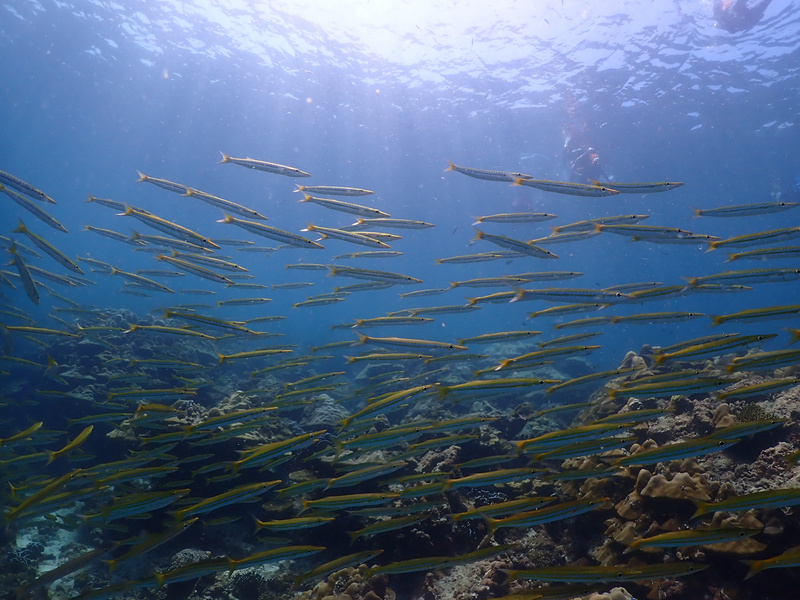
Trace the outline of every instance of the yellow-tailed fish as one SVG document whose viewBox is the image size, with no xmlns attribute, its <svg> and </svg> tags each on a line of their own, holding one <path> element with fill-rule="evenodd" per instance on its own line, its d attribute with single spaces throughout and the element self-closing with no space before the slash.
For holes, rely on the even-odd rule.
<svg viewBox="0 0 800 600">
<path fill-rule="evenodd" d="M 180 240 L 188 241 L 200 246 L 211 249 L 219 249 L 218 245 L 214 243 L 208 238 L 187 228 L 152 214 L 139 211 L 126 204 L 125 212 L 119 214 L 122 216 L 131 216 L 139 220 L 149 226 L 165 233 Z"/>
<path fill-rule="evenodd" d="M 705 216 L 714 217 L 728 217 L 749 216 L 774 213 L 779 212 L 800 206 L 800 203 L 792 202 L 782 202 L 769 202 L 741 205 L 731 205 L 709 209 L 700 209 L 694 208 L 695 217 Z"/>
<path fill-rule="evenodd" d="M 762 260 L 769 259 L 796 258 L 800 257 L 800 246 L 786 246 L 784 247 L 775 247 L 758 249 L 742 252 L 729 254 L 729 258 L 725 262 L 737 260 Z"/>
<path fill-rule="evenodd" d="M 626 224 L 630 225 L 638 223 L 643 220 L 649 218 L 650 215 L 632 214 L 630 215 L 624 215 L 599 218 L 575 222 L 567 225 L 559 226 L 553 228 L 554 233 L 559 233 L 583 231 L 591 231 L 595 230 L 597 225 Z"/>
<path fill-rule="evenodd" d="M 294 192 L 310 193 L 311 194 L 318 193 L 339 196 L 361 196 L 370 195 L 374 193 L 373 191 L 361 188 L 334 186 L 305 186 L 296 184 L 296 188 Z"/>
<path fill-rule="evenodd" d="M 780 242 L 793 239 L 800 237 L 800 227 L 790 227 L 747 234 L 725 239 L 714 241 L 709 244 L 709 251 L 722 247 L 743 247 L 768 244 L 775 242 Z"/>
<path fill-rule="evenodd" d="M 78 265 L 59 250 L 40 236 L 34 233 L 27 228 L 21 219 L 18 226 L 14 231 L 16 233 L 24 233 L 33 243 L 59 263 L 66 268 L 80 274 L 84 274 Z"/>
<path fill-rule="evenodd" d="M 598 186 L 605 186 L 612 187 L 622 193 L 636 194 L 651 193 L 657 193 L 671 190 L 683 186 L 684 182 L 654 182 L 644 183 L 600 182 L 596 180 L 592 182 Z"/>
<path fill-rule="evenodd" d="M 355 224 L 350 225 L 346 229 L 350 231 L 363 231 L 370 228 L 375 227 L 402 229 L 425 229 L 434 227 L 435 225 L 428 222 L 417 220 L 394 218 L 387 217 L 358 218 Z"/>
<path fill-rule="evenodd" d="M 379 282 L 386 282 L 396 284 L 414 284 L 423 283 L 422 280 L 409 276 L 391 272 L 368 269 L 364 269 L 337 265 L 329 266 L 330 276 L 342 276 Z"/>
<path fill-rule="evenodd" d="M 517 178 L 513 185 L 531 187 L 545 191 L 563 194 L 587 197 L 605 197 L 619 194 L 621 192 L 605 185 L 594 185 L 578 183 L 554 181 Z"/>
<path fill-rule="evenodd" d="M 724 450 L 740 441 L 739 439 L 720 439 L 708 437 L 670 444 L 660 447 L 641 451 L 615 461 L 614 465 L 623 467 L 634 466 L 644 466 L 653 465 L 660 462 L 689 458 L 693 458 Z"/>
<path fill-rule="evenodd" d="M 157 260 L 165 261 L 180 270 L 188 272 L 208 280 L 218 283 L 229 284 L 233 283 L 230 279 L 220 274 L 185 260 L 161 254 L 157 256 Z"/>
<path fill-rule="evenodd" d="M 791 507 L 800 504 L 800 488 L 786 488 L 762 491 L 731 497 L 724 500 L 713 502 L 695 501 L 696 510 L 691 518 L 693 519 L 714 511 L 737 512 L 753 509 L 767 509 Z"/>
<path fill-rule="evenodd" d="M 25 195 L 43 202 L 51 204 L 57 204 L 54 200 L 45 193 L 19 178 L 9 173 L 0 170 L 0 184 L 13 189 Z"/>
<path fill-rule="evenodd" d="M 512 182 L 512 183 L 518 179 L 529 179 L 533 177 L 522 173 L 505 171 L 491 170 L 458 166 L 448 160 L 449 166 L 445 171 L 455 171 L 469 176 L 474 178 L 491 181 Z"/>
<path fill-rule="evenodd" d="M 29 269 L 27 265 L 20 256 L 15 244 L 12 244 L 9 250 L 12 256 L 12 261 L 16 268 L 26 294 L 33 303 L 38 306 L 39 302 L 39 294 Z"/>
<path fill-rule="evenodd" d="M 267 220 L 267 218 L 254 209 L 233 202 L 192 188 L 186 187 L 186 192 L 182 195 L 190 197 L 197 198 L 211 205 L 228 212 L 238 214 L 247 217 L 262 220 Z"/>
<path fill-rule="evenodd" d="M 335 239 L 369 247 L 382 248 L 391 248 L 388 244 L 366 234 L 351 232 L 339 229 L 317 226 L 309 223 L 302 231 L 307 232 L 316 232 L 320 234 L 323 240 L 328 238 Z"/>
<path fill-rule="evenodd" d="M 213 497 L 204 499 L 186 508 L 175 511 L 175 516 L 177 521 L 181 521 L 190 516 L 207 513 L 232 504 L 244 503 L 251 502 L 271 488 L 281 483 L 281 480 L 274 480 L 270 481 L 261 481 L 240 486 Z"/>
<path fill-rule="evenodd" d="M 768 320 L 781 319 L 794 316 L 800 313 L 800 305 L 784 305 L 782 306 L 774 306 L 751 309 L 736 312 L 723 315 L 712 316 L 712 325 L 719 325 L 728 322 L 748 322 Z"/>
<path fill-rule="evenodd" d="M 174 293 L 174 290 L 165 285 L 148 278 L 142 276 L 134 273 L 131 273 L 112 267 L 111 274 L 120 276 L 127 280 L 145 288 L 148 289 L 166 292 L 170 293 Z"/>
<path fill-rule="evenodd" d="M 69 453 L 82 445 L 93 431 L 93 425 L 89 425 L 64 447 L 57 451 L 46 451 L 48 455 L 48 459 L 47 464 L 49 464 L 55 460 Z"/>
<path fill-rule="evenodd" d="M 296 247 L 322 249 L 323 246 L 309 239 L 299 235 L 252 221 L 248 221 L 236 218 L 226 213 L 224 218 L 216 222 L 233 224 L 247 231 Z"/>
<path fill-rule="evenodd" d="M 559 258 L 557 255 L 545 249 L 528 242 L 504 236 L 486 233 L 481 230 L 476 229 L 476 239 L 479 240 L 483 239 L 501 247 L 523 254 L 538 258 L 551 259 Z"/>
<path fill-rule="evenodd" d="M 248 168 L 256 170 L 293 177 L 310 177 L 310 174 L 297 168 L 251 158 L 235 158 L 221 152 L 222 156 L 222 160 L 217 164 L 232 163 Z"/>
<path fill-rule="evenodd" d="M 24 196 L 20 194 L 0 183 L 0 191 L 16 202 L 20 206 L 25 209 L 45 223 L 58 230 L 67 233 L 67 229 L 57 220 L 44 210 Z"/>
<path fill-rule="evenodd" d="M 317 197 L 305 193 L 303 198 L 299 202 L 314 203 L 327 208 L 347 213 L 370 217 L 387 218 L 391 215 L 375 208 L 337 200 Z"/>
<path fill-rule="evenodd" d="M 476 221 L 471 225 L 475 225 L 486 222 L 509 223 L 520 223 L 541 222 L 557 218 L 557 215 L 549 213 L 520 212 L 516 213 L 502 213 L 483 216 L 475 217 Z"/>
<path fill-rule="evenodd" d="M 749 570 L 745 578 L 747 580 L 767 569 L 780 568 L 788 568 L 800 565 L 800 548 L 795 547 L 777 556 L 765 559 L 755 560 L 743 560 L 742 562 L 748 566 Z"/>
</svg>

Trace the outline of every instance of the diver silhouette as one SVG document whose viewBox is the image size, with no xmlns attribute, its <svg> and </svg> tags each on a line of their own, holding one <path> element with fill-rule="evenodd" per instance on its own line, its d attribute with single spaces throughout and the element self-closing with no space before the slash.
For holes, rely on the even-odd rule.
<svg viewBox="0 0 800 600">
<path fill-rule="evenodd" d="M 719 26 L 727 31 L 732 33 L 744 31 L 753 27 L 762 17 L 771 0 L 763 0 L 749 7 L 747 0 L 715 0 L 713 8 L 714 16 Z"/>
<path fill-rule="evenodd" d="M 577 183 L 592 183 L 595 181 L 607 181 L 608 177 L 597 150 L 591 146 L 585 146 L 581 144 L 571 144 L 569 140 L 565 144 L 564 152 L 565 162 L 569 163 L 570 171 L 570 181 Z"/>
</svg>

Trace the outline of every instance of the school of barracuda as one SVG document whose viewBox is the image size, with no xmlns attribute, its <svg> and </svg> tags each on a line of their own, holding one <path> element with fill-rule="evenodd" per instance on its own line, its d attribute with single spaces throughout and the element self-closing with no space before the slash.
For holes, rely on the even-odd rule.
<svg viewBox="0 0 800 600">
<path fill-rule="evenodd" d="M 556 214 L 528 212 L 483 215 L 474 224 L 482 252 L 430 258 L 441 266 L 516 258 L 521 272 L 461 281 L 440 289 L 414 276 L 413 263 L 398 269 L 363 268 L 328 261 L 370 258 L 402 265 L 402 232 L 435 227 L 423 219 L 404 219 L 352 200 L 374 194 L 357 186 L 297 185 L 300 201 L 355 216 L 355 224 L 336 228 L 314 223 L 297 232 L 265 224 L 274 216 L 170 180 L 138 173 L 157 195 L 178 194 L 217 209 L 219 222 L 232 225 L 232 239 L 213 239 L 136 205 L 90 196 L 89 202 L 135 221 L 145 233 L 126 234 L 86 225 L 120 252 L 140 251 L 141 269 L 134 273 L 88 256 L 70 257 L 58 249 L 66 229 L 49 212 L 57 201 L 19 177 L 0 171 L 0 192 L 32 215 L 3 232 L 9 262 L 0 273 L 3 389 L 0 401 L 29 420 L 2 419 L 0 443 L 4 532 L 0 598 L 381 598 L 707 598 L 717 600 L 768 597 L 769 586 L 786 585 L 800 564 L 798 450 L 799 330 L 773 326 L 800 315 L 800 305 L 774 305 L 765 292 L 762 307 L 718 315 L 658 310 L 658 304 L 677 296 L 761 290 L 762 284 L 800 279 L 797 267 L 725 270 L 676 282 L 627 284 L 601 289 L 570 285 L 582 272 L 548 270 L 563 244 L 612 233 L 645 243 L 698 244 L 731 251 L 728 261 L 794 259 L 800 247 L 781 244 L 800 237 L 800 226 L 758 232 L 758 215 L 795 209 L 799 204 L 779 201 L 696 209 L 696 218 L 741 218 L 747 232 L 727 239 L 644 222 L 646 214 L 614 215 L 613 195 L 665 193 L 683 186 L 678 182 L 582 184 L 534 179 L 531 175 L 450 165 L 447 170 L 482 180 L 607 202 L 607 217 L 557 225 L 551 235 L 525 240 L 501 235 L 503 225 L 557 220 Z M 304 350 L 262 329 L 282 319 L 301 319 L 306 308 L 346 302 L 349 295 L 396 287 L 405 303 L 441 293 L 445 302 L 334 324 L 342 340 Z M 567 359 L 585 365 L 605 329 L 619 323 L 674 323 L 707 318 L 715 334 L 621 356 L 619 369 L 563 377 Z M 535 299 L 555 304 L 529 315 L 538 330 L 498 331 L 443 340 L 381 335 L 382 328 L 435 324 L 438 315 L 484 310 Z M 154 316 L 83 305 L 69 298 L 70 288 L 118 280 L 125 294 L 162 299 L 177 292 L 213 297 L 215 287 L 242 291 L 242 296 L 208 304 L 172 304 Z M 308 281 L 270 286 L 248 276 L 246 252 L 280 252 L 281 247 L 309 249 L 309 261 L 285 265 L 308 273 Z M 268 294 L 340 280 L 353 282 L 295 303 L 290 315 L 265 315 L 238 322 L 219 315 L 224 306 L 265 306 Z M 222 154 L 222 162 L 284 177 L 311 177 L 299 168 Z M 767 321 L 760 335 L 743 335 L 725 327 Z M 48 321 L 34 320 L 22 303 L 49 306 Z M 615 307 L 647 303 L 656 309 L 617 316 Z M 782 349 L 762 350 L 763 343 L 783 337 Z M 325 254 L 343 244 L 353 244 L 354 253 Z M 55 558 L 42 552 L 44 539 L 56 544 Z M 246 260 L 222 255 L 223 246 Z"/>
</svg>

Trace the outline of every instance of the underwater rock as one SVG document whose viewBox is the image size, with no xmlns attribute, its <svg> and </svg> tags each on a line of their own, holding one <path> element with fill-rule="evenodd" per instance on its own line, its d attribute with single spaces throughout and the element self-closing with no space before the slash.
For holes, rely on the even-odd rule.
<svg viewBox="0 0 800 600">
<path fill-rule="evenodd" d="M 388 585 L 388 577 L 384 575 L 376 575 L 368 578 L 368 566 L 363 564 L 357 567 L 350 567 L 334 572 L 324 581 L 317 584 L 312 590 L 304 592 L 298 596 L 296 600 L 396 600 L 396 594 Z"/>
<path fill-rule="evenodd" d="M 797 423 L 800 419 L 800 386 L 796 386 L 783 391 L 772 398 L 769 404 L 769 411 L 775 416 L 779 418 L 786 418 L 791 419 L 792 423 Z"/>
<path fill-rule="evenodd" d="M 688 499 L 706 501 L 710 500 L 711 487 L 706 478 L 700 475 L 690 475 L 685 472 L 679 472 L 670 478 L 661 474 L 652 476 L 645 487 L 641 492 L 641 496 L 656 499 Z"/>
<path fill-rule="evenodd" d="M 619 587 L 613 588 L 607 593 L 598 593 L 596 592 L 587 597 L 586 600 L 633 600 L 633 596 L 624 588 Z"/>
<path fill-rule="evenodd" d="M 722 429 L 734 425 L 739 421 L 731 414 L 730 410 L 731 406 L 726 403 L 722 403 L 717 407 L 712 416 L 712 422 L 716 429 Z"/>
<path fill-rule="evenodd" d="M 191 548 L 187 548 L 179 551 L 170 558 L 168 565 L 167 571 L 171 571 L 187 565 L 205 560 L 211 557 L 212 553 L 208 551 Z"/>
<path fill-rule="evenodd" d="M 303 413 L 302 424 L 305 429 L 312 430 L 318 430 L 322 428 L 331 429 L 335 429 L 350 413 L 328 395 L 323 393 L 317 396 L 312 400 L 313 404 L 309 405 Z"/>
<path fill-rule="evenodd" d="M 641 356 L 632 351 L 628 351 L 620 364 L 619 369 L 633 369 L 637 371 L 644 369 L 648 367 L 646 360 Z"/>
<path fill-rule="evenodd" d="M 90 357 L 96 357 L 106 349 L 106 346 L 88 337 L 85 337 L 75 344 L 73 345 L 74 351 L 80 355 Z"/>
</svg>

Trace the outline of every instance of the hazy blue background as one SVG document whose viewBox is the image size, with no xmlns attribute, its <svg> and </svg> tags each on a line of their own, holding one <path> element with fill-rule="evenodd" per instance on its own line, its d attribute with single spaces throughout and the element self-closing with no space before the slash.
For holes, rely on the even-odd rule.
<svg viewBox="0 0 800 600">
<path fill-rule="evenodd" d="M 485 241 L 472 244 L 472 216 L 530 209 L 557 213 L 560 219 L 542 225 L 486 226 L 486 230 L 526 240 L 548 234 L 551 226 L 602 215 L 651 213 L 648 223 L 725 236 L 798 224 L 800 210 L 748 220 L 692 219 L 692 208 L 767 201 L 799 175 L 800 11 L 794 0 L 774 0 L 757 27 L 734 35 L 715 26 L 711 3 L 674 1 L 562 2 L 443 2 L 62 2 L 17 0 L 0 5 L 0 168 L 32 183 L 58 200 L 51 211 L 71 232 L 58 234 L 2 196 L 2 234 L 8 235 L 21 215 L 29 227 L 71 255 L 91 256 L 128 270 L 163 268 L 153 257 L 81 229 L 86 225 L 154 233 L 102 206 L 84 203 L 89 194 L 132 203 L 212 237 L 256 239 L 232 226 L 217 224 L 220 210 L 137 181 L 136 171 L 176 181 L 252 207 L 270 217 L 269 225 L 297 232 L 308 222 L 332 226 L 350 224 L 351 216 L 298 202 L 293 183 L 359 186 L 377 191 L 365 201 L 397 217 L 430 220 L 437 228 L 409 233 L 392 247 L 405 253 L 401 258 L 346 263 L 406 273 L 425 280 L 423 287 L 439 287 L 458 279 L 551 269 L 584 271 L 585 276 L 567 284 L 594 288 L 647 279 L 679 284 L 681 276 L 705 275 L 726 269 L 723 250 L 705 254 L 705 247 L 634 243 L 610 234 L 585 242 L 551 246 L 559 261 L 525 259 L 460 266 L 433 264 L 435 258 L 495 249 Z M 266 295 L 274 300 L 268 306 L 206 311 L 223 317 L 244 319 L 268 313 L 290 316 L 273 330 L 291 334 L 293 342 L 314 345 L 349 337 L 349 332 L 327 332 L 329 325 L 412 306 L 462 303 L 474 290 L 401 302 L 398 288 L 355 295 L 339 306 L 291 310 L 292 302 L 357 281 L 283 269 L 286 262 L 332 262 L 333 255 L 366 249 L 331 240 L 324 251 L 285 250 L 272 254 L 246 254 L 223 248 L 263 282 L 316 281 L 316 286 L 301 290 L 233 293 L 191 275 L 167 285 L 218 290 L 217 298 Z M 619 181 L 684 180 L 686 186 L 662 195 L 583 199 L 477 180 L 445 171 L 448 159 L 466 166 L 524 171 L 538 178 L 565 179 L 570 175 L 561 159 L 565 128 L 585 127 L 611 173 Z M 474 314 L 445 316 L 435 325 L 377 333 L 443 339 L 525 327 L 551 332 L 549 324 L 522 320 L 526 312 L 550 305 L 534 302 L 488 306 Z M 745 295 L 697 296 L 616 311 L 697 310 L 713 313 L 798 301 L 798 283 L 764 284 Z M 602 339 L 609 364 L 644 342 L 662 344 L 709 333 L 707 319 L 679 326 L 608 328 Z M 120 294 L 122 279 L 91 273 L 98 286 L 63 292 L 81 302 L 146 311 L 172 303 L 208 301 L 203 296 L 159 295 L 147 300 Z M 218 163 L 220 152 L 293 165 L 314 174 L 311 179 L 297 180 Z M 16 292 L 10 302 L 35 313 L 22 292 Z M 43 294 L 40 318 L 59 302 Z M 62 271 L 44 258 L 41 267 Z M 765 266 L 794 266 L 783 260 Z"/>
</svg>

